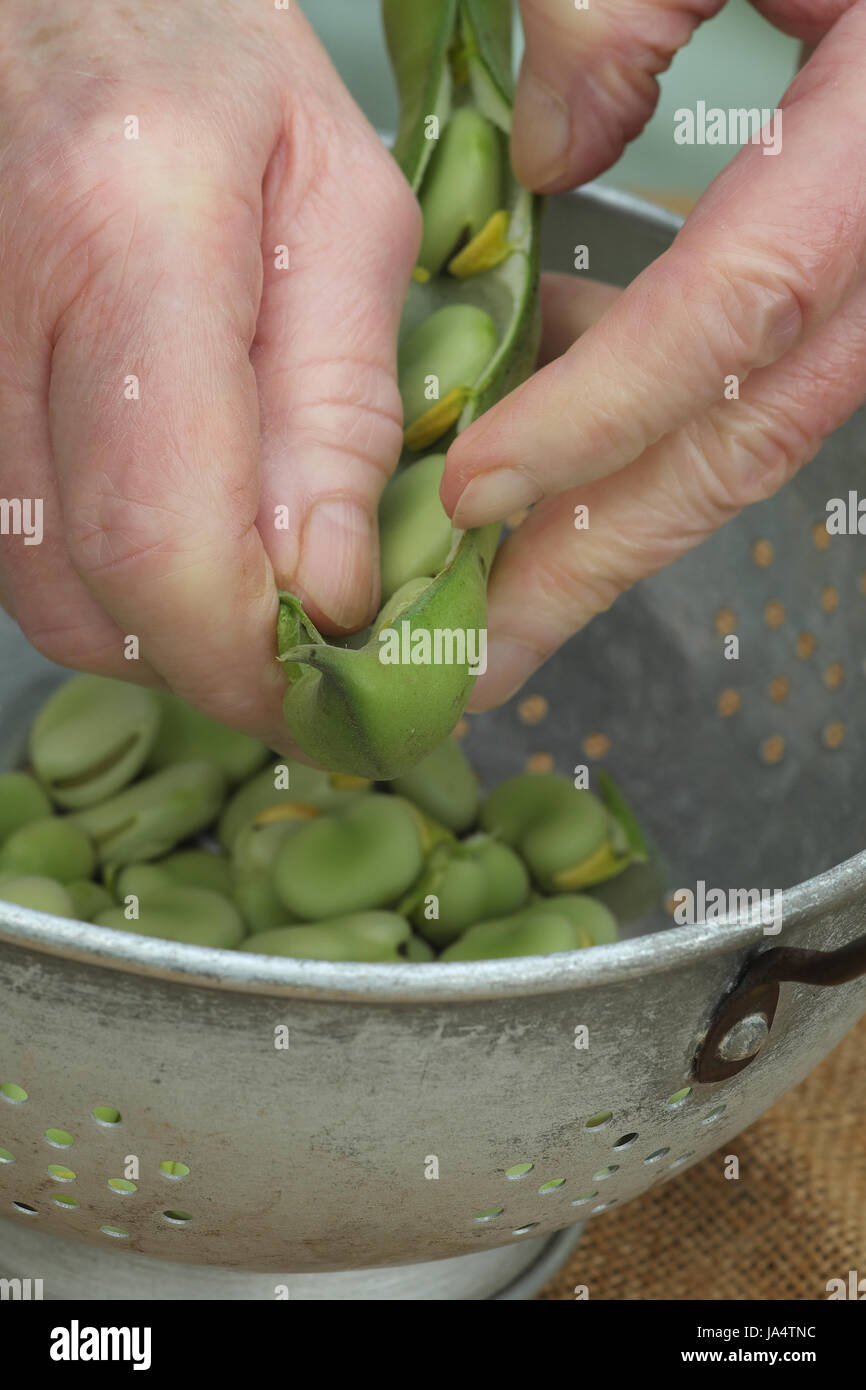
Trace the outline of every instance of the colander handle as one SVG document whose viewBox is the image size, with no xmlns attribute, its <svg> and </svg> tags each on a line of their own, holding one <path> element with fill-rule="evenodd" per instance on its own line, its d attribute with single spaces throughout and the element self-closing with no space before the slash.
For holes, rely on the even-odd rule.
<svg viewBox="0 0 866 1390">
<path fill-rule="evenodd" d="M 780 983 L 794 981 L 817 986 L 833 986 L 846 983 L 866 974 L 866 939 L 866 934 L 833 952 L 786 947 L 774 947 L 752 958 L 734 988 L 720 1003 L 696 1055 L 693 1070 L 694 1080 L 703 1083 L 716 1082 L 731 1077 L 749 1065 L 757 1055 L 771 1030 L 779 997 Z"/>
</svg>

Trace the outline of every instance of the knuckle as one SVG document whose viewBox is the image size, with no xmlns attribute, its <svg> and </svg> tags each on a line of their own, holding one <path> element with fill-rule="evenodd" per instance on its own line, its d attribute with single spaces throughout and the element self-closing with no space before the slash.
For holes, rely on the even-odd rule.
<svg viewBox="0 0 866 1390">
<path fill-rule="evenodd" d="M 710 419 L 702 435 L 700 448 L 695 452 L 702 466 L 704 494 L 719 512 L 729 516 L 755 503 L 772 497 L 816 451 L 819 441 L 798 422 L 799 403 L 780 400 L 766 401 L 757 406 L 742 405 L 731 420 Z"/>
<path fill-rule="evenodd" d="M 747 251 L 733 255 L 729 253 L 715 260 L 700 257 L 691 267 L 684 285 L 684 302 L 707 322 L 706 344 L 715 366 L 722 375 L 738 368 L 745 371 L 772 363 L 801 337 L 809 305 L 802 272 L 777 253 L 773 260 Z"/>
</svg>

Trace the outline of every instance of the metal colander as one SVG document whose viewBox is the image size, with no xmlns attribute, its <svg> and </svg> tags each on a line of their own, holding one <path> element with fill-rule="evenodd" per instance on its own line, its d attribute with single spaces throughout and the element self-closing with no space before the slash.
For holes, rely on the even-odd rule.
<svg viewBox="0 0 866 1390">
<path fill-rule="evenodd" d="M 48 1298 L 273 1298 L 280 1285 L 293 1298 L 443 1299 L 527 1296 L 566 1255 L 585 1221 L 675 1176 L 737 1134 L 823 1058 L 866 1007 L 863 951 L 866 823 L 862 794 L 866 554 L 862 538 L 826 535 L 826 500 L 852 487 L 863 450 L 863 414 L 848 423 L 778 499 L 753 508 L 699 550 L 633 590 L 573 641 L 503 710 L 469 721 L 468 752 L 488 786 L 527 766 L 570 769 L 601 758 L 624 788 L 661 852 L 655 871 L 612 886 L 629 940 L 572 955 L 453 965 L 343 965 L 229 954 L 132 936 L 5 907 L 0 935 L 0 1276 L 42 1278 Z M 546 265 L 569 268 L 576 240 L 590 245 L 593 275 L 624 283 L 673 239 L 676 219 L 608 189 L 594 188 L 553 201 L 546 226 Z M 34 709 L 61 676 L 7 624 L 1 629 L 0 766 L 16 765 Z M 759 920 L 673 926 L 665 895 L 698 882 L 725 889 L 785 889 L 782 933 L 768 936 Z M 740 636 L 739 660 L 724 659 L 723 633 Z"/>
</svg>

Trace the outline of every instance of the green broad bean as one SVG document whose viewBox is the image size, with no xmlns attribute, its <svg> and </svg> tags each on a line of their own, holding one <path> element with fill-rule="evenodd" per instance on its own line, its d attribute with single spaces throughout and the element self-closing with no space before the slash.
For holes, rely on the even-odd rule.
<svg viewBox="0 0 866 1390">
<path fill-rule="evenodd" d="M 589 946 L 591 942 L 566 914 L 558 911 L 554 899 L 547 902 L 534 904 L 511 916 L 478 923 L 470 927 L 454 942 L 443 951 L 440 959 L 444 962 L 450 962 L 530 956 L 580 949 Z"/>
<path fill-rule="evenodd" d="M 454 112 L 439 141 L 426 176 L 420 201 L 423 218 L 423 237 L 418 259 L 419 268 L 431 275 L 437 274 L 465 244 L 482 232 L 503 202 L 501 135 L 491 122 L 470 107 L 463 107 Z"/>
<path fill-rule="evenodd" d="M 495 355 L 498 345 L 497 325 L 486 311 L 470 304 L 455 304 L 440 308 L 407 335 L 398 352 L 398 381 L 404 412 L 404 440 L 407 448 L 414 451 L 428 448 L 446 433 L 458 420 L 476 385 Z M 438 394 L 430 402 L 431 381 Z"/>
<path fill-rule="evenodd" d="M 405 945 L 405 957 L 409 962 L 428 963 L 435 961 L 435 952 L 429 943 L 422 937 L 416 934 L 411 934 Z"/>
<path fill-rule="evenodd" d="M 424 856 L 424 829 L 410 803 L 394 796 L 372 793 L 338 813 L 323 816 L 305 825 L 282 844 L 274 865 L 274 885 L 281 901 L 297 919 L 313 921 L 391 905 L 405 893 L 420 873 Z"/>
<path fill-rule="evenodd" d="M 73 916 L 78 920 L 84 922 L 92 922 L 97 916 L 113 907 L 114 903 L 111 895 L 103 885 L 89 880 L 75 880 L 65 885 L 66 891 L 72 900 Z"/>
<path fill-rule="evenodd" d="M 245 932 L 240 913 L 228 899 L 208 889 L 157 882 L 156 877 L 147 881 L 141 873 L 149 866 L 136 866 L 137 876 L 130 871 L 121 876 L 128 891 L 138 898 L 138 918 L 129 920 L 126 906 L 109 909 L 96 917 L 95 924 L 120 931 L 207 947 L 233 949 L 243 940 Z"/>
<path fill-rule="evenodd" d="M 168 854 L 179 842 L 210 825 L 220 811 L 225 791 L 224 774 L 212 763 L 192 761 L 172 766 L 143 780 L 101 804 L 75 813 L 68 819 L 89 834 L 95 845 L 99 863 L 104 866 L 156 859 Z"/>
<path fill-rule="evenodd" d="M 308 822 L 283 820 L 259 825 L 247 825 L 235 838 L 231 860 L 232 895 L 240 910 L 249 932 L 256 933 L 292 924 L 295 919 L 277 893 L 274 881 L 274 867 L 279 852 L 286 838 Z"/>
<path fill-rule="evenodd" d="M 223 810 L 218 823 L 217 832 L 221 844 L 230 852 L 241 830 L 256 822 L 263 812 L 277 814 L 275 808 L 284 807 L 288 817 L 311 818 L 318 811 L 334 809 L 370 790 L 369 779 L 345 777 L 290 760 L 285 760 L 263 771 L 235 791 Z"/>
<path fill-rule="evenodd" d="M 33 768 L 53 801 L 65 809 L 84 808 L 105 800 L 125 787 L 141 771 L 156 736 L 160 711 L 157 693 L 136 685 L 92 675 L 78 675 L 64 683 L 40 710 L 31 732 L 29 750 Z"/>
<path fill-rule="evenodd" d="M 477 821 L 481 803 L 481 794 L 478 780 L 458 741 L 450 736 L 418 764 L 389 783 L 391 790 L 409 800 L 417 807 L 456 834 L 464 833 Z"/>
<path fill-rule="evenodd" d="M 547 893 L 568 892 L 600 882 L 622 871 L 631 861 L 631 854 L 603 803 L 589 790 L 575 788 L 568 779 L 552 774 L 517 774 L 492 791 L 482 809 L 481 822 L 483 828 L 517 849 L 527 864 L 536 883 Z"/>
<path fill-rule="evenodd" d="M 8 837 L 0 850 L 0 875 L 33 876 L 52 878 L 63 884 L 90 877 L 95 867 L 94 847 L 87 833 L 67 817 L 51 816 L 22 826 Z"/>
<path fill-rule="evenodd" d="M 343 962 L 397 963 L 407 958 L 404 953 L 412 936 L 406 920 L 394 913 L 378 911 L 363 911 L 337 917 L 310 925 L 291 925 L 259 933 L 244 941 L 239 950 L 251 953 Z"/>
<path fill-rule="evenodd" d="M 67 887 L 50 878 L 39 875 L 22 875 L 20 876 L 0 876 L 0 902 L 11 903 L 31 910 L 71 919 L 77 917 L 72 897 Z"/>
<path fill-rule="evenodd" d="M 517 911 L 526 903 L 530 889 L 528 873 L 521 859 L 512 849 L 488 836 L 480 835 L 455 846 L 441 845 L 431 854 L 419 881 L 410 894 L 411 905 L 403 906 L 417 930 L 436 947 L 446 946 L 474 923 L 504 916 Z"/>
<path fill-rule="evenodd" d="M 214 853 L 208 850 L 194 848 L 177 851 L 158 861 L 158 866 L 170 881 L 186 886 L 206 888 L 227 896 L 232 895 L 232 883 L 230 863 L 227 855 Z"/>
<path fill-rule="evenodd" d="M 49 798 L 39 783 L 31 775 L 21 772 L 0 773 L 0 848 L 11 833 L 31 822 L 51 816 L 53 809 Z"/>
<path fill-rule="evenodd" d="M 256 773 L 269 756 L 269 750 L 263 742 L 223 726 L 207 718 L 179 697 L 172 694 L 159 694 L 160 717 L 155 739 L 147 761 L 148 770 L 156 772 L 177 764 L 197 760 L 212 762 L 222 770 L 229 785 L 236 785 Z"/>
<path fill-rule="evenodd" d="M 444 567 L 454 541 L 454 530 L 440 500 L 439 491 L 445 464 L 445 455 L 430 455 L 411 464 L 392 478 L 384 490 L 379 507 L 380 563 L 383 603 L 410 580 L 433 576 Z"/>
<path fill-rule="evenodd" d="M 546 900 L 547 906 L 558 914 L 566 917 L 579 932 L 585 945 L 600 945 L 613 943 L 618 940 L 618 924 L 615 916 L 606 905 L 588 894 L 569 894 L 565 893 Z"/>
</svg>

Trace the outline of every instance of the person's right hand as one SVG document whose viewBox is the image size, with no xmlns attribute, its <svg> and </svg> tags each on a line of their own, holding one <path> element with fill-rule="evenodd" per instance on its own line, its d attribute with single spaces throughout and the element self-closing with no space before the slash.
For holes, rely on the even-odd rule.
<svg viewBox="0 0 866 1390">
<path fill-rule="evenodd" d="M 27 547 L 21 536 L 0 536 L 0 599 L 35 647 L 57 662 L 82 670 L 169 687 L 214 718 L 287 747 L 279 704 L 285 680 L 274 658 L 278 586 L 298 593 L 315 623 L 331 632 L 361 627 L 378 609 L 377 500 L 401 448 L 401 410 L 395 368 L 398 321 L 420 237 L 419 214 L 407 184 L 344 88 L 296 4 L 283 11 L 259 0 L 138 0 L 134 6 L 107 0 L 3 0 L 0 32 L 0 497 L 44 500 L 44 541 Z M 140 661 L 124 658 L 126 636 L 140 639 Z M 288 529 L 275 526 L 276 508 L 287 508 Z M 288 268 L 279 268 L 279 247 L 288 247 Z"/>
</svg>

